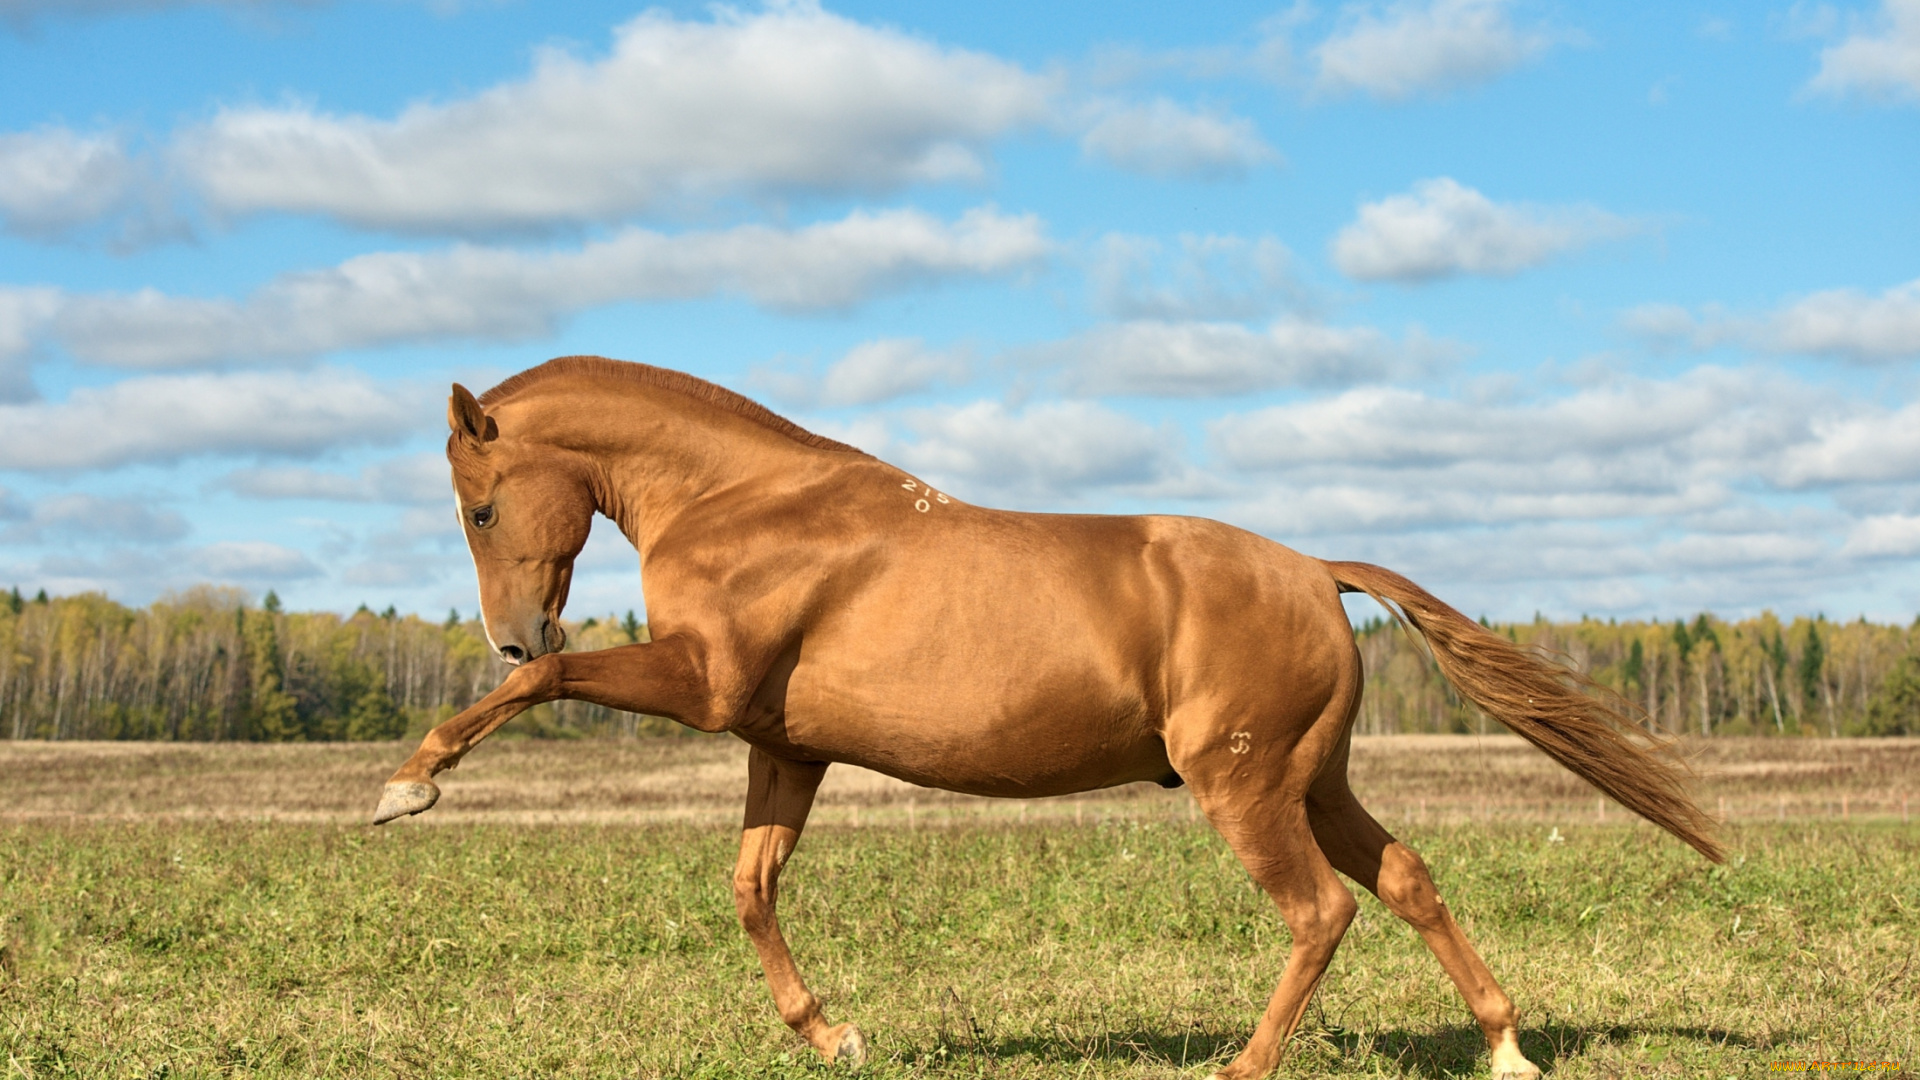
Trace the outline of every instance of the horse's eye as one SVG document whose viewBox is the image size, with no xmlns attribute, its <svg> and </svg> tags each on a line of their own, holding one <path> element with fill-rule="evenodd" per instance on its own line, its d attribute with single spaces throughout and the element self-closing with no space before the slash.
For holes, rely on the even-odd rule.
<svg viewBox="0 0 1920 1080">
<path fill-rule="evenodd" d="M 470 518 L 475 528 L 485 529 L 494 523 L 496 517 L 494 509 L 490 506 L 482 506 L 470 511 Z"/>
</svg>

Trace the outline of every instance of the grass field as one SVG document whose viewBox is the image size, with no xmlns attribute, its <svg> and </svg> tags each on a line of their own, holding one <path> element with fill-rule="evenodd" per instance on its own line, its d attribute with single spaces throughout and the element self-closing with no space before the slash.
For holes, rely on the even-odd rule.
<svg viewBox="0 0 1920 1080">
<path fill-rule="evenodd" d="M 0 1076 L 709 1077 L 830 1075 L 777 1020 L 727 888 L 743 773 L 731 742 L 690 738 L 619 744 L 490 743 L 447 779 L 440 808 L 378 831 L 360 824 L 401 746 L 0 746 Z M 1782 1061 L 1920 1061 L 1920 830 L 1902 820 L 1901 799 L 1920 791 L 1920 745 L 1776 740 L 1709 746 L 1697 759 L 1706 805 L 1728 800 L 1730 863 L 1716 868 L 1645 826 L 1633 827 L 1507 739 L 1368 740 L 1356 748 L 1356 789 L 1428 859 L 1451 905 L 1523 1011 L 1522 1048 L 1554 1077 L 1753 1076 Z M 918 791 L 865 775 L 832 776 L 819 816 L 783 880 L 782 919 L 803 969 L 835 1018 L 859 1021 L 874 1043 L 868 1076 L 1151 1077 L 1192 1075 L 1238 1050 L 1278 976 L 1287 937 L 1271 906 L 1179 792 L 1133 789 L 1018 808 Z M 1414 934 L 1367 896 L 1279 1076 L 1483 1077 L 1481 1036 Z"/>
</svg>

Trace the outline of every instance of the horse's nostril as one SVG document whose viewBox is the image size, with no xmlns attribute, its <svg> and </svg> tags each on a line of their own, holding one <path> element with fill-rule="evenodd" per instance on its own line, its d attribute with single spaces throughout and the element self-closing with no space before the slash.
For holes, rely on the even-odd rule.
<svg viewBox="0 0 1920 1080">
<path fill-rule="evenodd" d="M 503 660 L 510 664 L 517 665 L 525 660 L 525 651 L 518 645 L 506 645 L 500 647 L 499 651 Z"/>
</svg>

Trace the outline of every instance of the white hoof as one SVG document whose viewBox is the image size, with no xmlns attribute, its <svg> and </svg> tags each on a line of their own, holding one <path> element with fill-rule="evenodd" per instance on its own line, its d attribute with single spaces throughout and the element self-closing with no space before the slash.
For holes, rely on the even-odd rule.
<svg viewBox="0 0 1920 1080">
<path fill-rule="evenodd" d="M 436 802 L 440 793 L 438 787 L 429 782 L 390 782 L 385 786 L 373 819 L 374 824 L 379 825 L 399 817 L 420 813 L 432 807 Z"/>
</svg>

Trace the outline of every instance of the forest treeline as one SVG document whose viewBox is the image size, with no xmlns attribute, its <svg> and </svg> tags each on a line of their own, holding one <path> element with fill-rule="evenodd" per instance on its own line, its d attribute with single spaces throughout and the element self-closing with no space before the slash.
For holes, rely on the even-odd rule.
<svg viewBox="0 0 1920 1080">
<path fill-rule="evenodd" d="M 477 700 L 504 679 L 508 668 L 492 656 L 479 621 L 451 614 L 442 622 L 363 608 L 351 615 L 285 612 L 272 592 L 258 604 L 241 590 L 202 586 L 140 608 L 126 607 L 98 593 L 23 599 L 16 590 L 0 601 L 0 738 L 307 741 L 390 739 L 418 734 Z M 523 733 L 559 736 L 625 734 L 681 730 L 669 720 L 620 712 L 583 702 L 558 702 L 538 707 L 513 723 Z M 593 649 L 646 640 L 646 628 L 629 613 L 625 619 L 569 624 L 571 648 Z"/>
<path fill-rule="evenodd" d="M 1624 698 L 1639 721 L 1655 731 L 1696 735 L 1920 735 L 1920 624 L 1901 626 L 1800 617 L 1787 621 L 1768 612 L 1736 623 L 1705 613 L 1671 622 L 1595 620 L 1493 624 L 1489 628 L 1515 642 L 1557 656 Z M 1362 733 L 1498 731 L 1500 727 L 1464 701 L 1437 674 L 1430 659 L 1392 621 L 1374 617 L 1355 629 L 1366 668 L 1366 691 L 1356 729 Z"/>
<path fill-rule="evenodd" d="M 61 598 L 0 596 L 0 737 L 16 739 L 106 739 L 305 741 L 386 739 L 416 735 L 482 697 L 508 670 L 491 655 L 479 622 L 453 613 L 439 622 L 394 612 L 298 613 L 284 611 L 272 592 L 260 603 L 238 590 L 202 587 L 134 609 L 93 593 Z M 1920 734 L 1920 628 L 1763 615 L 1733 623 L 1704 613 L 1689 620 L 1494 624 L 1493 632 L 1561 656 L 1633 704 L 1652 727 L 1691 734 Z M 1390 621 L 1375 618 L 1356 628 L 1368 684 L 1357 728 L 1362 733 L 1499 731 L 1441 679 L 1423 649 Z M 508 729 L 544 736 L 630 735 L 684 730 L 671 722 L 578 702 L 558 702 L 531 710 Z M 570 649 L 594 649 L 647 640 L 646 626 L 629 614 L 568 624 Z"/>
</svg>

